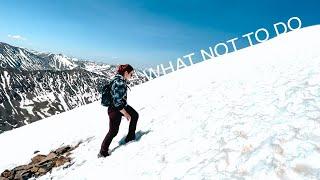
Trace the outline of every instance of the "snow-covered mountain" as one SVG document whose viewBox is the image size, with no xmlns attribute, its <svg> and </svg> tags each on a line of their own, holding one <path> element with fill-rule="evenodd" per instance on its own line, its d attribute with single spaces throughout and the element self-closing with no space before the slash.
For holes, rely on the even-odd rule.
<svg viewBox="0 0 320 180">
<path fill-rule="evenodd" d="M 88 71 L 104 76 L 109 77 L 114 75 L 114 73 L 110 74 L 110 72 L 116 72 L 116 69 L 118 66 L 119 65 L 107 64 L 99 62 L 95 62 L 83 60 L 76 60 L 78 61 L 73 61 L 77 64 L 78 68 L 86 69 Z M 144 73 L 143 73 L 141 69 L 137 68 L 135 68 L 135 72 L 133 76 L 132 80 L 130 80 L 130 84 L 131 86 L 140 84 L 145 82 L 148 80 Z"/>
<path fill-rule="evenodd" d="M 2 42 L 0 42 L 0 68 L 11 68 L 29 71 L 34 70 L 62 70 L 83 69 L 101 75 L 108 77 L 113 75 L 117 66 L 116 64 L 107 64 L 105 63 L 86 60 L 80 60 L 76 58 L 67 56 L 62 54 L 56 54 L 48 52 L 39 52 L 34 50 L 30 50 L 25 48 L 16 47 Z M 143 73 L 139 68 L 136 68 L 135 78 L 131 81 L 133 85 L 142 83 L 148 80 Z"/>
<path fill-rule="evenodd" d="M 42 58 L 47 62 L 48 62 L 49 66 L 53 69 L 58 70 L 68 70 L 73 69 L 79 66 L 74 62 L 76 59 L 68 57 L 62 54 L 44 53 L 35 53 Z"/>
<path fill-rule="evenodd" d="M 100 99 L 100 95 L 99 91 L 101 87 L 106 81 L 105 77 L 82 69 L 76 70 L 64 70 L 60 71 L 48 70 L 26 71 L 22 71 L 15 69 L 0 69 L 0 133 L 19 127 L 62 112 L 96 101 Z"/>
<path fill-rule="evenodd" d="M 44 53 L 17 47 L 4 43 L 0 43 L 0 134 L 5 131 L 13 129 L 62 112 L 99 100 L 101 96 L 99 92 L 101 88 L 115 73 L 117 66 L 101 63 L 80 60 L 60 54 Z M 131 86 L 143 83 L 148 80 L 138 69 L 134 79 L 130 82 Z"/>
<path fill-rule="evenodd" d="M 28 163 L 36 150 L 44 154 L 63 145 L 83 142 L 72 154 L 73 161 L 66 167 L 57 168 L 40 179 L 182 179 L 320 179 L 320 130 L 320 50 L 320 26 L 312 26 L 288 33 L 263 43 L 227 55 L 190 66 L 132 88 L 128 95 L 128 101 L 140 114 L 137 129 L 137 136 L 143 135 L 138 141 L 118 147 L 119 140 L 127 134 L 128 122 L 123 119 L 119 132 L 110 146 L 112 155 L 104 159 L 97 158 L 101 143 L 108 130 L 108 120 L 107 109 L 96 102 L 45 119 L 0 135 L 0 144 L 5 145 L 0 148 L 0 171 Z"/>
<path fill-rule="evenodd" d="M 43 61 L 43 59 L 35 54 L 26 50 L 26 49 L 13 46 L 10 45 L 2 42 L 0 42 L 0 67 L 3 68 L 12 68 L 24 70 L 36 70 L 51 69 L 47 61 Z"/>
</svg>

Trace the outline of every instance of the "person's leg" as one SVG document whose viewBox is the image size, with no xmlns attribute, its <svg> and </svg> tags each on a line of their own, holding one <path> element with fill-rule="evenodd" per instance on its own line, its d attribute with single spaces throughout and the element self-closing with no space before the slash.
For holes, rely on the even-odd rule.
<svg viewBox="0 0 320 180">
<path fill-rule="evenodd" d="M 128 104 L 125 108 L 125 109 L 131 117 L 131 122 L 130 120 L 129 128 L 127 136 L 125 140 L 125 142 L 128 142 L 135 139 L 135 132 L 137 123 L 139 116 L 138 112 L 130 106 Z"/>
<path fill-rule="evenodd" d="M 116 110 L 108 109 L 109 121 L 109 130 L 102 143 L 100 153 L 103 156 L 108 156 L 109 145 L 111 144 L 112 140 L 117 134 L 119 130 L 119 128 L 121 121 L 122 113 Z"/>
</svg>

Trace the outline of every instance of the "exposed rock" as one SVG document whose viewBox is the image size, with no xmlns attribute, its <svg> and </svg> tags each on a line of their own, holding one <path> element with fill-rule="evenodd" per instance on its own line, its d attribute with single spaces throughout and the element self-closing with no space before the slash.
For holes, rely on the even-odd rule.
<svg viewBox="0 0 320 180">
<path fill-rule="evenodd" d="M 39 163 L 42 164 L 48 161 L 53 161 L 56 157 L 57 159 L 57 154 L 56 154 L 52 152 L 51 152 Z"/>
<path fill-rule="evenodd" d="M 66 163 L 69 162 L 70 162 L 70 158 L 64 157 L 65 156 L 60 156 L 60 158 L 59 156 L 55 162 L 55 167 L 61 166 Z"/>
<path fill-rule="evenodd" d="M 13 171 L 17 172 L 20 171 L 27 169 L 31 166 L 29 165 L 20 165 L 22 166 L 18 166 L 13 169 Z"/>
<path fill-rule="evenodd" d="M 35 173 L 39 171 L 39 167 L 37 166 L 35 166 L 31 168 L 31 172 Z"/>
<path fill-rule="evenodd" d="M 2 174 L 1 172 L 1 177 L 8 178 L 11 176 L 12 176 L 12 172 L 9 170 L 5 170 Z"/>
<path fill-rule="evenodd" d="M 46 158 L 46 156 L 44 155 L 38 155 L 34 157 L 30 160 L 33 161 L 31 163 L 33 164 L 41 162 L 42 160 Z"/>
<path fill-rule="evenodd" d="M 70 155 L 72 150 L 73 150 L 79 146 L 82 142 L 80 142 L 75 146 L 64 146 L 52 151 L 47 155 L 43 155 L 39 154 L 35 156 L 32 158 L 30 163 L 26 165 L 21 165 L 16 167 L 11 170 L 5 170 L 5 171 L 1 173 L 0 180 L 25 180 L 34 177 L 38 177 L 44 175 L 49 172 L 51 172 L 52 168 L 62 166 L 67 163 L 69 163 L 70 164 L 71 160 Z M 67 166 L 69 167 L 73 164 Z"/>
<path fill-rule="evenodd" d="M 70 146 L 64 146 L 60 148 L 58 148 L 58 149 L 54 151 L 54 153 L 59 155 L 64 153 L 70 150 L 71 149 L 73 148 Z"/>
</svg>

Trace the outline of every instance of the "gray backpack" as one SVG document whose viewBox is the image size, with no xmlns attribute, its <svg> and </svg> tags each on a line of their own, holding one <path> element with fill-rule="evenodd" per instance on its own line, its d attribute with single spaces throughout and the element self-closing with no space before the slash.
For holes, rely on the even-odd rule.
<svg viewBox="0 0 320 180">
<path fill-rule="evenodd" d="M 103 85 L 102 92 L 101 105 L 108 107 L 109 106 L 112 104 L 111 89 L 112 84 L 114 80 L 115 79 L 111 80 L 104 86 Z"/>
</svg>

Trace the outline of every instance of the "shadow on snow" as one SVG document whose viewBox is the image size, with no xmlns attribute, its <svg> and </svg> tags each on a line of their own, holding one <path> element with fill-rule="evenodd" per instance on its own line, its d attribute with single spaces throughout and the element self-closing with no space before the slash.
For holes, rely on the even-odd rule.
<svg viewBox="0 0 320 180">
<path fill-rule="evenodd" d="M 118 146 L 117 146 L 110 151 L 110 153 L 114 152 L 115 150 L 124 145 L 129 144 L 133 142 L 140 141 L 141 137 L 144 135 L 149 133 L 150 131 L 151 133 L 151 130 L 143 131 L 139 130 L 139 131 L 135 133 L 135 137 L 136 136 L 135 140 L 131 141 L 132 142 L 125 143 L 125 140 L 126 136 L 122 137 L 120 141 L 118 142 Z"/>
</svg>

